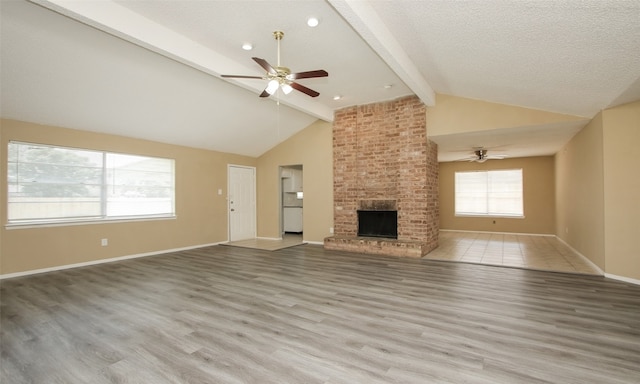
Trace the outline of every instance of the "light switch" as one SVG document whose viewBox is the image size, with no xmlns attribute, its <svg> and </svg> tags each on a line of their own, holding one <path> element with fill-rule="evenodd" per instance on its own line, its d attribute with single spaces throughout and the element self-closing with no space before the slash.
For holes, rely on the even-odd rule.
<svg viewBox="0 0 640 384">
<path fill-rule="evenodd" d="M 218 189 L 217 193 L 218 191 L 218 195 L 222 195 L 222 189 Z"/>
</svg>

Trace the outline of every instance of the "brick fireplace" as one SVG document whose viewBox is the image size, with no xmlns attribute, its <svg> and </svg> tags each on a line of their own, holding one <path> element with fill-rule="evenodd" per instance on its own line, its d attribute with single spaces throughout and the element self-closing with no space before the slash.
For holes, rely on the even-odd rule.
<svg viewBox="0 0 640 384">
<path fill-rule="evenodd" d="M 334 184 L 334 236 L 326 238 L 324 242 L 325 248 L 371 254 L 384 254 L 397 256 L 422 257 L 438 246 L 439 217 L 437 145 L 427 139 L 426 108 L 417 97 L 411 96 L 387 102 L 345 108 L 336 112 L 333 126 Z M 358 211 L 395 211 L 397 215 L 397 238 L 358 236 Z"/>
</svg>

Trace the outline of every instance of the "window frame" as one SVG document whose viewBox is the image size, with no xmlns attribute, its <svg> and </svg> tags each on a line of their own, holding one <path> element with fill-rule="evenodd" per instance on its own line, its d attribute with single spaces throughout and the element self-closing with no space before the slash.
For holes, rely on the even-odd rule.
<svg viewBox="0 0 640 384">
<path fill-rule="evenodd" d="M 109 223 L 123 222 L 164 220 L 177 218 L 176 207 L 176 159 L 167 157 L 151 156 L 133 153 L 118 152 L 96 149 L 73 147 L 60 145 L 39 143 L 16 140 L 9 140 L 6 147 L 7 153 L 6 162 L 7 168 L 6 183 L 7 181 L 5 206 L 7 214 L 5 228 L 9 229 L 54 226 L 64 226 Z M 9 212 L 11 184 L 17 184 L 10 181 L 9 164 L 10 166 L 9 149 L 10 144 L 26 145 L 30 146 L 55 148 L 72 151 L 93 152 L 102 156 L 102 167 L 95 167 L 102 170 L 102 175 L 99 187 L 101 191 L 99 197 L 100 213 L 96 215 L 26 219 L 10 219 Z M 138 157 L 146 159 L 170 160 L 170 174 L 171 178 L 170 187 L 171 212 L 164 213 L 121 215 L 108 215 L 109 196 L 106 192 L 110 185 L 107 179 L 110 170 L 107 159 L 109 155 Z"/>
<path fill-rule="evenodd" d="M 512 169 L 502 169 L 480 170 L 456 171 L 454 173 L 454 217 L 480 218 L 498 218 L 521 219 L 525 219 L 524 178 L 524 170 L 521 168 L 516 168 Z M 465 213 L 457 211 L 458 190 L 457 175 L 464 173 L 485 173 L 489 178 L 489 174 L 493 172 L 503 172 L 506 171 L 520 171 L 520 190 L 521 214 L 497 213 L 489 213 L 489 205 L 488 201 L 490 200 L 489 183 L 486 184 L 487 189 L 485 195 L 487 202 L 487 213 L 481 213 L 475 212 Z"/>
</svg>

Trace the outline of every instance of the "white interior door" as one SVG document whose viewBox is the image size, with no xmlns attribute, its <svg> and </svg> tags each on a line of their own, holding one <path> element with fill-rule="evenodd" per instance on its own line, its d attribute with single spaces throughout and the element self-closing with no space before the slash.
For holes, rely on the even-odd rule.
<svg viewBox="0 0 640 384">
<path fill-rule="evenodd" d="M 256 198 L 255 175 L 255 168 L 242 166 L 228 165 L 228 183 L 229 199 L 228 203 L 229 213 L 229 241 L 233 241 L 256 238 Z"/>
</svg>

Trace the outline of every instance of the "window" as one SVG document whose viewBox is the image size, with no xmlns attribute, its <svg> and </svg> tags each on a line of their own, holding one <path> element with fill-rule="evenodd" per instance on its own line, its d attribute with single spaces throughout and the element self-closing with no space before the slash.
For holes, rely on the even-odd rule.
<svg viewBox="0 0 640 384">
<path fill-rule="evenodd" d="M 67 148 L 28 143 L 10 142 L 8 148 L 8 224 L 32 224 L 66 222 L 84 220 L 99 220 L 158 217 L 174 217 L 174 159 L 168 159 Z"/>
<path fill-rule="evenodd" d="M 455 172 L 455 214 L 459 216 L 496 216 L 523 217 L 523 192 L 522 169 L 515 170 Z"/>
</svg>

